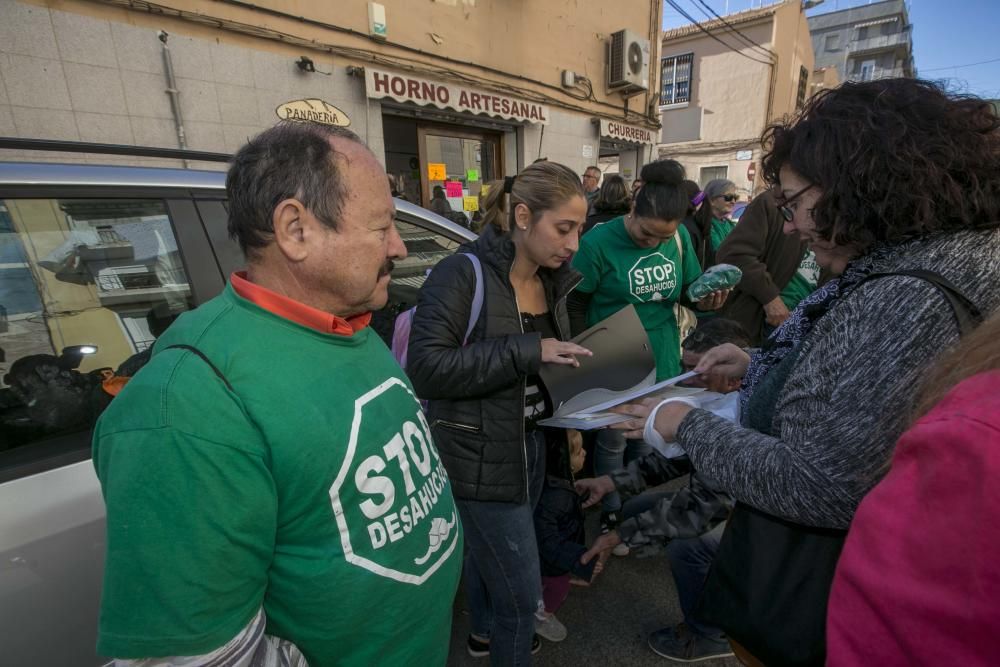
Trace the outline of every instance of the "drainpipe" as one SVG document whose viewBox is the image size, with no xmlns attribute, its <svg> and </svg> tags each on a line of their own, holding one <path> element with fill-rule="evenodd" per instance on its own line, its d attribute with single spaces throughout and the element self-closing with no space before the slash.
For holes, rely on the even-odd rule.
<svg viewBox="0 0 1000 667">
<path fill-rule="evenodd" d="M 167 84 L 166 92 L 170 98 L 179 147 L 183 150 L 187 148 L 185 132 L 183 122 L 178 90 L 174 73 L 170 51 L 167 44 L 168 34 L 162 30 L 157 35 L 162 44 L 162 52 Z M 190 168 L 189 161 L 183 158 L 182 163 L 185 168 Z"/>
</svg>

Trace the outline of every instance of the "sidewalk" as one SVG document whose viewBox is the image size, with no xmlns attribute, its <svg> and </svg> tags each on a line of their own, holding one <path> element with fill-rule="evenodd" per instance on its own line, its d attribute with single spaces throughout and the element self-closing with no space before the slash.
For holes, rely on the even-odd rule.
<svg viewBox="0 0 1000 667">
<path fill-rule="evenodd" d="M 567 639 L 559 643 L 552 643 L 543 639 L 541 651 L 534 657 L 534 664 L 543 667 L 591 665 L 665 666 L 683 664 L 664 659 L 651 651 L 646 643 L 649 632 L 681 621 L 682 617 L 665 553 L 661 552 L 655 556 L 643 559 L 632 555 L 623 558 L 612 556 L 605 571 L 590 588 L 573 586 L 567 601 L 557 615 L 570 632 Z M 456 600 L 449 667 L 488 667 L 488 658 L 471 658 L 465 649 L 469 627 L 464 595 L 460 590 Z M 704 667 L 739 667 L 740 663 L 734 658 L 697 662 Z M 594 509 L 587 513 L 588 537 L 596 536 L 599 511 Z"/>
</svg>

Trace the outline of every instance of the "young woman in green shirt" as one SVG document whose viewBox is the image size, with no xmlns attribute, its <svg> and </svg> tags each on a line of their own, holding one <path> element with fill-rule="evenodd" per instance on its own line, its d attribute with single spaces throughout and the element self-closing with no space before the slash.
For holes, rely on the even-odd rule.
<svg viewBox="0 0 1000 667">
<path fill-rule="evenodd" d="M 683 183 L 685 176 L 683 166 L 673 160 L 660 160 L 644 166 L 640 175 L 643 185 L 635 196 L 631 212 L 595 228 L 582 237 L 580 247 L 573 260 L 573 266 L 584 277 L 568 300 L 569 317 L 574 335 L 625 307 L 633 304 L 649 338 L 656 362 L 657 381 L 680 375 L 680 336 L 673 305 L 683 300 L 684 291 L 703 271 L 687 231 L 680 223 L 691 212 L 692 204 Z M 598 434 L 594 465 L 598 475 L 620 468 L 627 448 L 631 459 L 652 451 L 642 440 L 626 441 L 619 431 L 603 430 Z M 602 528 L 614 528 L 621 503 L 616 493 L 604 498 Z M 716 310 L 724 303 L 728 290 L 711 294 L 695 304 L 684 303 L 701 311 Z M 628 552 L 623 548 L 618 555 Z"/>
</svg>

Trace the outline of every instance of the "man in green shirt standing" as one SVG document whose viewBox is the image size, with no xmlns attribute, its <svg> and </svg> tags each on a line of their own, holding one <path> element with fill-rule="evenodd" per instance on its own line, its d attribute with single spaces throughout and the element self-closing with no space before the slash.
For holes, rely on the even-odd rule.
<svg viewBox="0 0 1000 667">
<path fill-rule="evenodd" d="M 392 262 L 407 255 L 394 224 L 394 206 L 381 165 L 352 132 L 310 124 L 281 124 L 259 135 L 237 153 L 228 174 L 229 230 L 247 255 L 247 271 L 234 273 L 222 294 L 178 319 L 156 343 L 151 360 L 126 386 L 99 420 L 94 437 L 94 460 L 107 508 L 107 556 L 97 652 L 141 664 L 442 665 L 447 659 L 453 599 L 461 568 L 461 532 L 448 480 L 413 390 L 384 344 L 368 326 L 371 311 L 385 305 Z"/>
</svg>

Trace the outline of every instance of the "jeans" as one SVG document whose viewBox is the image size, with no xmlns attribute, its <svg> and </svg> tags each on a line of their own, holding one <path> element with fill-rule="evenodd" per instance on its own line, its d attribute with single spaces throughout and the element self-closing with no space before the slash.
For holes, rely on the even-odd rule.
<svg viewBox="0 0 1000 667">
<path fill-rule="evenodd" d="M 555 613 L 562 605 L 568 596 L 571 587 L 570 580 L 572 575 L 568 574 L 551 577 L 542 576 L 542 588 L 545 611 L 549 613 Z"/>
<path fill-rule="evenodd" d="M 642 440 L 626 439 L 621 431 L 610 429 L 602 429 L 597 433 L 594 464 L 595 476 L 605 475 L 621 468 L 633 460 L 640 458 L 653 451 L 651 446 Z M 602 500 L 602 512 L 615 512 L 621 509 L 621 499 L 617 492 L 606 494 Z"/>
<path fill-rule="evenodd" d="M 474 635 L 489 639 L 491 666 L 530 665 L 534 632 L 535 612 L 543 608 L 539 557 L 534 528 L 533 513 L 543 487 L 545 474 L 545 438 L 539 430 L 525 434 L 528 477 L 528 501 L 523 503 L 488 502 L 457 499 L 467 550 L 464 566 L 464 583 L 471 620 L 471 630 Z"/>
<path fill-rule="evenodd" d="M 723 522 L 710 531 L 695 538 L 672 540 L 666 548 L 685 623 L 694 633 L 713 640 L 725 640 L 725 633 L 720 629 L 701 622 L 694 616 L 694 610 L 703 588 L 711 564 L 717 552 L 726 523 Z"/>
</svg>

